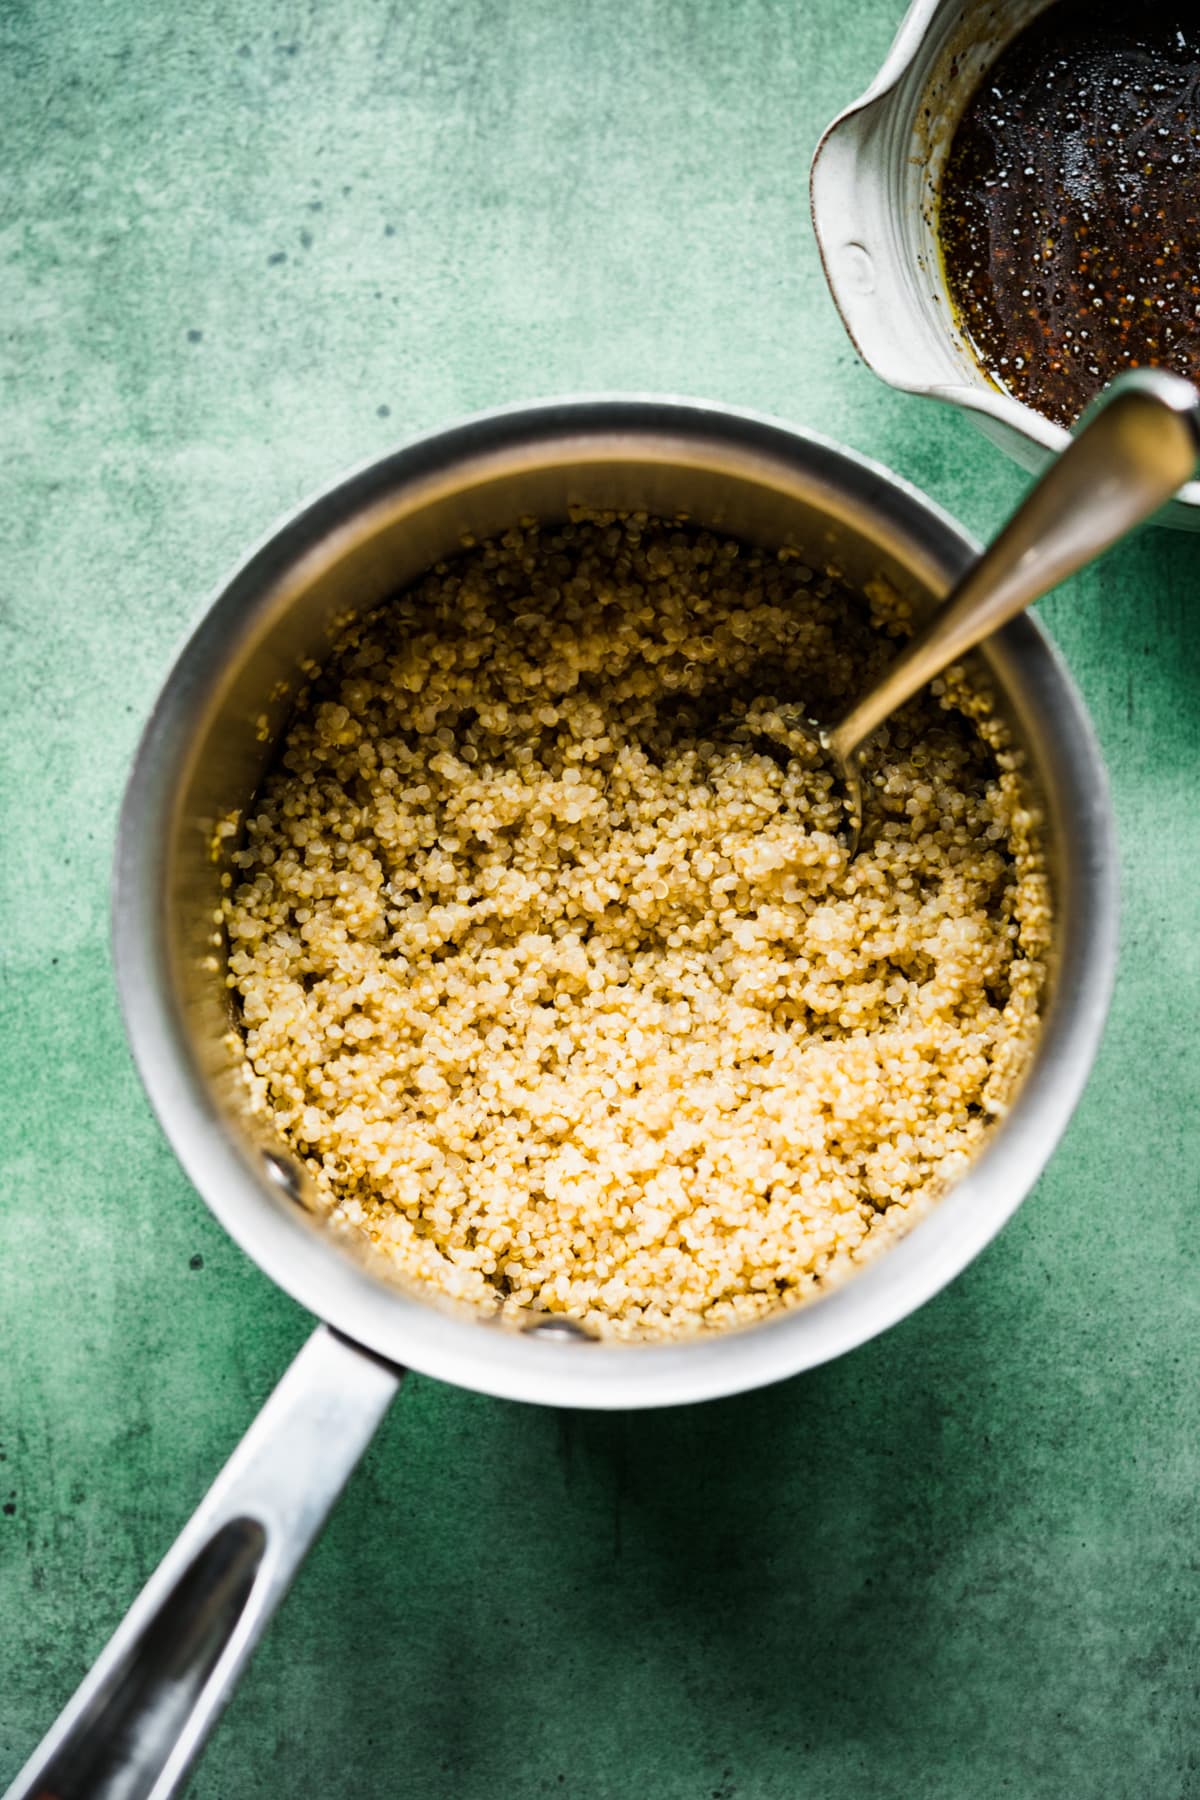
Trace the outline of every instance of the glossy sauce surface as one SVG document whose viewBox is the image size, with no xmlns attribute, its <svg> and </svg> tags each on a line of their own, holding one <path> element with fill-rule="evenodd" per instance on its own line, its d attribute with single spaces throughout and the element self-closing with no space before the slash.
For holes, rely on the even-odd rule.
<svg viewBox="0 0 1200 1800">
<path fill-rule="evenodd" d="M 1200 19 L 1182 4 L 1109 7 L 1058 0 L 1014 41 L 985 75 L 956 130 L 941 188 L 939 227 L 946 277 L 959 323 L 991 380 L 1046 416 L 1068 426 L 1107 383 L 1125 367 L 1162 366 L 1200 380 Z"/>
</svg>

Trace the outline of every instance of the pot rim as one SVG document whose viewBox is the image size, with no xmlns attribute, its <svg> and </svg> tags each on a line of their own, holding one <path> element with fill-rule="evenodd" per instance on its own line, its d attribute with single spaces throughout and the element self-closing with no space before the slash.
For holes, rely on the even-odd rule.
<svg viewBox="0 0 1200 1800">
<path fill-rule="evenodd" d="M 841 1355 L 908 1315 L 961 1271 L 997 1233 L 1032 1187 L 1072 1114 L 1099 1046 L 1113 981 L 1117 938 L 1116 845 L 1107 782 L 1094 734 L 1070 676 L 1042 629 L 1028 615 L 1007 626 L 988 647 L 1001 684 L 1018 692 L 1038 726 L 1078 851 L 1070 859 L 1071 929 L 1065 935 L 1056 992 L 1027 1076 L 1006 1118 L 966 1174 L 906 1236 L 825 1297 L 748 1327 L 663 1344 L 582 1342 L 490 1327 L 486 1321 L 448 1313 L 383 1283 L 266 1192 L 261 1170 L 227 1128 L 193 1062 L 170 977 L 164 843 L 189 739 L 189 711 L 249 591 L 264 606 L 278 573 L 386 494 L 393 496 L 465 467 L 480 453 L 564 455 L 575 446 L 605 443 L 626 455 L 666 441 L 789 484 L 827 490 L 878 524 L 919 568 L 948 585 L 977 551 L 973 542 L 933 501 L 871 459 L 765 415 L 708 402 L 644 394 L 538 400 L 475 414 L 363 462 L 287 513 L 216 589 L 164 681 L 137 749 L 121 809 L 115 860 L 112 927 L 117 984 L 130 1047 L 152 1105 L 185 1171 L 226 1230 L 278 1286 L 345 1336 L 396 1363 L 498 1397 L 589 1408 L 627 1408 L 700 1401 L 764 1385 Z"/>
</svg>

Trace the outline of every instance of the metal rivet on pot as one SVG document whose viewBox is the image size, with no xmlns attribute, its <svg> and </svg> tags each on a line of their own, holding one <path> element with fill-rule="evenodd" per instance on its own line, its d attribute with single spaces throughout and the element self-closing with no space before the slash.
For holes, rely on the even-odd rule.
<svg viewBox="0 0 1200 1800">
<path fill-rule="evenodd" d="M 565 1342 L 576 1341 L 588 1342 L 595 1341 L 594 1334 L 576 1321 L 562 1317 L 554 1317 L 534 1322 L 522 1327 L 527 1334 L 535 1334 L 546 1339 Z"/>
<path fill-rule="evenodd" d="M 302 1179 L 299 1170 L 286 1157 L 273 1151 L 264 1151 L 262 1157 L 265 1172 L 273 1184 L 284 1192 L 293 1202 L 302 1205 L 306 1204 Z"/>
</svg>

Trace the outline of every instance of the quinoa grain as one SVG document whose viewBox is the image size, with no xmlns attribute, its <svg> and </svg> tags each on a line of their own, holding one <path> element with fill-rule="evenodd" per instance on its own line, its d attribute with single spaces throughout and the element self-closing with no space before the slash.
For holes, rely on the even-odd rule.
<svg viewBox="0 0 1200 1800">
<path fill-rule="evenodd" d="M 346 626 L 325 673 L 300 697 L 279 764 L 250 810 L 223 911 L 252 1099 L 308 1164 L 333 1216 L 363 1232 L 406 1276 L 491 1309 L 563 1312 L 608 1335 L 646 1337 L 748 1322 L 837 1282 L 911 1224 L 967 1165 L 1018 1082 L 1036 1032 L 1051 922 L 1038 815 L 988 699 L 956 674 L 902 710 L 869 749 L 863 847 L 848 864 L 838 789 L 814 751 L 778 756 L 734 728 L 741 713 L 799 699 L 831 716 L 890 654 L 905 611 L 882 583 L 868 590 L 873 619 L 793 554 L 760 552 L 681 523 L 603 514 L 545 527 L 529 520 L 436 570 L 377 613 Z"/>
</svg>

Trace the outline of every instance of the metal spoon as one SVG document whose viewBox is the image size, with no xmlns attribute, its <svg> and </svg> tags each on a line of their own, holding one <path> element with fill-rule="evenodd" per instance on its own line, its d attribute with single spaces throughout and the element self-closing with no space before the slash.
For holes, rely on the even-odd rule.
<svg viewBox="0 0 1200 1800">
<path fill-rule="evenodd" d="M 786 745 L 793 734 L 817 740 L 844 787 L 848 805 L 850 856 L 856 855 L 863 814 L 860 750 L 870 735 L 923 686 L 993 632 L 1150 517 L 1192 477 L 1200 452 L 1200 396 L 1190 383 L 1165 371 L 1137 370 L 1119 377 L 1089 412 L 1071 443 L 1032 487 L 994 541 L 969 568 L 922 629 L 840 721 L 829 727 L 796 712 L 779 710 L 756 730 Z"/>
</svg>

